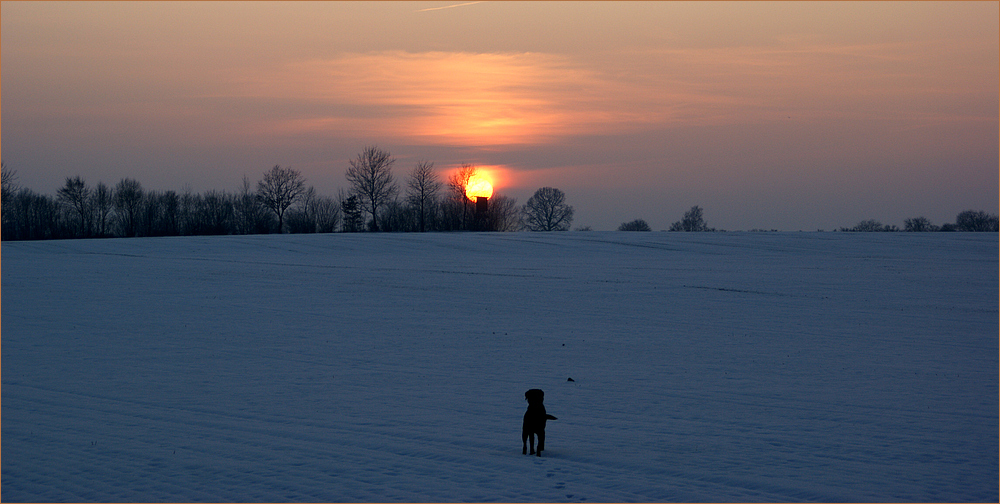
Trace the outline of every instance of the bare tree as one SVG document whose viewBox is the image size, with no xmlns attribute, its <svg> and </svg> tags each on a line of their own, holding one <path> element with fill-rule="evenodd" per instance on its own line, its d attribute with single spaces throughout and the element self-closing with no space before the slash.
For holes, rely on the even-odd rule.
<svg viewBox="0 0 1000 504">
<path fill-rule="evenodd" d="M 0 162 L 0 196 L 0 213 L 2 213 L 2 235 L 3 239 L 11 239 L 14 233 L 14 216 L 12 215 L 13 205 L 13 199 L 17 191 L 16 174 L 16 170 L 9 169 L 5 163 Z"/>
<path fill-rule="evenodd" d="M 254 234 L 267 232 L 272 222 L 267 210 L 256 196 L 248 177 L 244 174 L 240 191 L 234 198 L 234 232 L 238 234 Z"/>
<path fill-rule="evenodd" d="M 202 225 L 202 233 L 210 235 L 220 235 L 227 234 L 231 228 L 231 224 L 234 213 L 234 208 L 232 202 L 232 198 L 224 192 L 214 190 L 210 190 L 201 198 L 200 213 L 200 221 Z"/>
<path fill-rule="evenodd" d="M 456 198 L 460 197 L 465 198 L 466 187 L 469 181 L 476 173 L 476 166 L 469 164 L 463 164 L 456 172 L 449 177 L 448 182 L 448 188 Z"/>
<path fill-rule="evenodd" d="M 71 178 L 67 177 L 64 186 L 57 190 L 57 200 L 64 205 L 70 208 L 76 212 L 78 220 L 78 236 L 87 237 L 90 233 L 90 191 L 80 176 Z"/>
<path fill-rule="evenodd" d="M 565 203 L 565 195 L 561 190 L 550 187 L 544 187 L 537 190 L 534 194 L 526 203 L 522 210 L 524 224 L 527 229 L 533 231 L 564 231 L 569 229 L 574 212 L 573 208 Z"/>
<path fill-rule="evenodd" d="M 170 236 L 180 234 L 178 222 L 179 199 L 176 193 L 172 191 L 163 192 L 147 191 L 140 206 L 139 219 L 137 226 L 137 236 Z"/>
<path fill-rule="evenodd" d="M 437 192 L 442 188 L 433 169 L 433 163 L 427 162 L 420 162 L 413 170 L 408 181 L 407 198 L 417 214 L 418 224 L 418 229 L 421 233 L 426 231 L 426 223 L 428 214 L 433 210 Z"/>
<path fill-rule="evenodd" d="M 378 231 L 378 209 L 395 195 L 398 189 L 394 181 L 391 169 L 395 161 L 387 151 L 382 150 L 375 146 L 368 146 L 355 159 L 350 161 L 350 165 L 345 174 L 346 178 L 353 188 L 353 192 L 361 198 L 365 211 L 371 215 L 371 231 Z"/>
<path fill-rule="evenodd" d="M 109 227 L 109 219 L 113 206 L 112 192 L 110 188 L 102 182 L 98 182 L 91 194 L 91 200 L 90 205 L 94 213 L 95 234 L 99 237 L 107 236 L 110 232 Z"/>
<path fill-rule="evenodd" d="M 874 219 L 869 219 L 858 222 L 853 228 L 842 228 L 841 231 L 852 232 L 878 232 L 887 231 L 886 227 L 879 221 Z"/>
<path fill-rule="evenodd" d="M 442 230 L 466 230 L 470 228 L 472 223 L 470 218 L 472 202 L 466 196 L 466 187 L 469 181 L 476 173 L 476 168 L 469 164 L 465 164 L 449 176 L 445 185 L 447 195 L 440 203 L 440 220 L 437 226 Z"/>
<path fill-rule="evenodd" d="M 115 187 L 113 198 L 118 218 L 122 236 L 127 237 L 132 237 L 137 236 L 140 210 L 143 198 L 143 190 L 139 182 L 128 178 L 123 178 Z"/>
<path fill-rule="evenodd" d="M 316 232 L 323 233 L 330 233 L 336 231 L 341 219 L 341 213 L 340 206 L 332 197 L 326 196 L 319 196 L 312 200 L 310 204 L 310 213 L 313 217 L 316 223 Z"/>
<path fill-rule="evenodd" d="M 517 231 L 520 227 L 521 222 L 516 198 L 509 197 L 495 193 L 489 200 L 486 222 L 488 222 L 490 231 Z"/>
<path fill-rule="evenodd" d="M 315 217 L 312 213 L 314 202 L 318 196 L 313 186 L 309 186 L 300 199 L 300 204 L 297 208 L 292 210 L 288 215 L 287 225 L 289 233 L 315 233 L 317 228 Z"/>
<path fill-rule="evenodd" d="M 463 164 L 457 171 L 449 177 L 447 185 L 453 202 L 461 207 L 461 215 L 459 229 L 469 229 L 470 226 L 471 202 L 466 195 L 466 188 L 470 180 L 476 173 L 476 166 L 469 164 Z"/>
<path fill-rule="evenodd" d="M 174 236 L 180 234 L 180 221 L 179 217 L 180 197 L 176 192 L 171 190 L 163 193 L 159 195 L 161 210 L 160 219 L 157 232 L 167 236 Z"/>
<path fill-rule="evenodd" d="M 287 222 L 289 233 L 327 233 L 334 232 L 339 224 L 340 218 L 340 206 L 333 198 L 318 195 L 314 187 L 310 186 L 304 194 L 298 207 L 289 211 Z"/>
<path fill-rule="evenodd" d="M 917 218 L 907 219 L 904 222 L 904 230 L 910 232 L 926 232 L 939 230 L 938 226 L 933 225 L 930 220 L 924 217 L 915 217 Z"/>
<path fill-rule="evenodd" d="M 283 232 L 284 215 L 287 209 L 299 199 L 305 191 L 304 180 L 299 172 L 290 168 L 284 168 L 276 165 L 264 174 L 262 181 L 258 182 L 257 193 L 258 198 L 264 206 L 274 212 L 278 219 L 278 233 Z"/>
<path fill-rule="evenodd" d="M 383 231 L 394 232 L 408 232 L 416 230 L 416 218 L 415 213 L 411 207 L 405 204 L 398 197 L 394 197 L 383 204 L 383 210 L 380 211 L 381 221 L 380 229 Z"/>
<path fill-rule="evenodd" d="M 967 210 L 958 214 L 955 224 L 958 231 L 979 232 L 998 232 L 998 216 L 989 214 L 984 211 L 977 211 Z"/>
<path fill-rule="evenodd" d="M 5 214 L 3 231 L 4 239 L 23 240 L 62 238 L 62 224 L 60 219 L 59 204 L 54 198 L 44 195 L 39 195 L 27 188 L 21 188 L 15 193 L 9 196 L 8 207 Z"/>
<path fill-rule="evenodd" d="M 689 211 L 685 213 L 682 220 L 672 224 L 669 230 L 674 231 L 697 232 L 712 231 L 704 221 L 702 209 L 697 205 L 692 207 Z"/>
<path fill-rule="evenodd" d="M 200 234 L 201 227 L 199 214 L 200 210 L 200 196 L 193 193 L 189 185 L 185 185 L 183 192 L 179 198 L 179 218 L 181 234 L 186 235 L 193 235 Z"/>
<path fill-rule="evenodd" d="M 630 222 L 623 223 L 619 226 L 618 231 L 651 231 L 651 229 L 647 222 L 642 219 L 637 219 Z"/>
<path fill-rule="evenodd" d="M 5 202 L 12 198 L 17 190 L 17 179 L 16 170 L 9 169 L 5 163 L 0 162 L 0 187 L 2 187 L 2 192 L 0 192 L 0 197 Z"/>
</svg>

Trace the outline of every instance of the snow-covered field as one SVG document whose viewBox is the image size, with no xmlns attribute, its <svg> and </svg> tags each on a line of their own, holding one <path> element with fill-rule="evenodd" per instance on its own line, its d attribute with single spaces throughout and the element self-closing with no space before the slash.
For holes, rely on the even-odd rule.
<svg viewBox="0 0 1000 504">
<path fill-rule="evenodd" d="M 57 241 L 2 244 L 2 500 L 16 501 L 998 501 L 998 235 L 951 233 L 571 233 L 315 235 Z M 544 457 L 521 456 L 520 426 L 526 388 L 544 388 L 550 420 Z"/>
</svg>

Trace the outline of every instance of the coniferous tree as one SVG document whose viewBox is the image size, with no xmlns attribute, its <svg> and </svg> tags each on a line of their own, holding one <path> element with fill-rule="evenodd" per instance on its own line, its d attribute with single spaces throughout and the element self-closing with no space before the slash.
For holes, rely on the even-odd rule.
<svg viewBox="0 0 1000 504">
<path fill-rule="evenodd" d="M 360 200 L 357 195 L 350 195 L 341 202 L 343 217 L 343 232 L 361 232 L 363 224 L 363 211 Z"/>
</svg>

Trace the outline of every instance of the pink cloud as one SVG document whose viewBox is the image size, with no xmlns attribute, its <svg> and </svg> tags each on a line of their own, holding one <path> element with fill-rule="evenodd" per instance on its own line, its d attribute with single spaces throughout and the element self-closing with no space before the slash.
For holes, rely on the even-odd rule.
<svg viewBox="0 0 1000 504">
<path fill-rule="evenodd" d="M 623 50 L 597 55 L 586 61 L 568 56 L 540 53 L 392 52 L 346 53 L 336 58 L 289 63 L 273 71 L 233 75 L 236 98 L 267 100 L 294 100 L 309 105 L 291 113 L 261 118 L 257 131 L 281 135 L 331 135 L 399 139 L 412 144 L 479 146 L 547 144 L 565 136 L 627 133 L 651 127 L 773 122 L 778 120 L 815 121 L 866 120 L 895 121 L 907 129 L 923 124 L 969 120 L 978 122 L 982 113 L 962 100 L 981 93 L 963 91 L 991 83 L 956 81 L 954 75 L 976 75 L 968 70 L 949 72 L 949 67 L 983 64 L 943 56 L 967 53 L 982 41 L 960 40 L 947 43 L 844 44 L 824 43 L 801 39 L 786 39 L 770 46 Z M 948 101 L 947 112 L 934 109 L 943 99 Z M 956 115 L 954 110 L 968 110 L 969 115 Z"/>
<path fill-rule="evenodd" d="M 291 64 L 272 76 L 244 80 L 241 86 L 245 97 L 274 98 L 294 97 L 321 105 L 326 111 L 283 119 L 271 124 L 275 131 L 286 134 L 331 133 L 360 133 L 366 136 L 405 138 L 417 143 L 467 145 L 537 144 L 568 135 L 610 133 L 631 130 L 641 125 L 685 119 L 685 104 L 718 104 L 726 99 L 694 91 L 657 88 L 613 79 L 574 63 L 567 57 L 536 53 L 488 53 L 436 52 L 414 53 L 392 51 L 375 53 L 348 54 L 333 60 L 320 60 Z"/>
</svg>

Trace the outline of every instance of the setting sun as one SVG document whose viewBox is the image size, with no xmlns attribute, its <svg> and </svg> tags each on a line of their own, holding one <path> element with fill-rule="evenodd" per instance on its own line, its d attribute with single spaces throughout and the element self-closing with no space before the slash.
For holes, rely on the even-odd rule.
<svg viewBox="0 0 1000 504">
<path fill-rule="evenodd" d="M 493 192 L 493 187 L 491 182 L 482 175 L 476 174 L 470 178 L 466 186 L 466 195 L 470 200 L 474 201 L 479 197 L 484 197 L 488 198 L 492 196 Z"/>
</svg>

